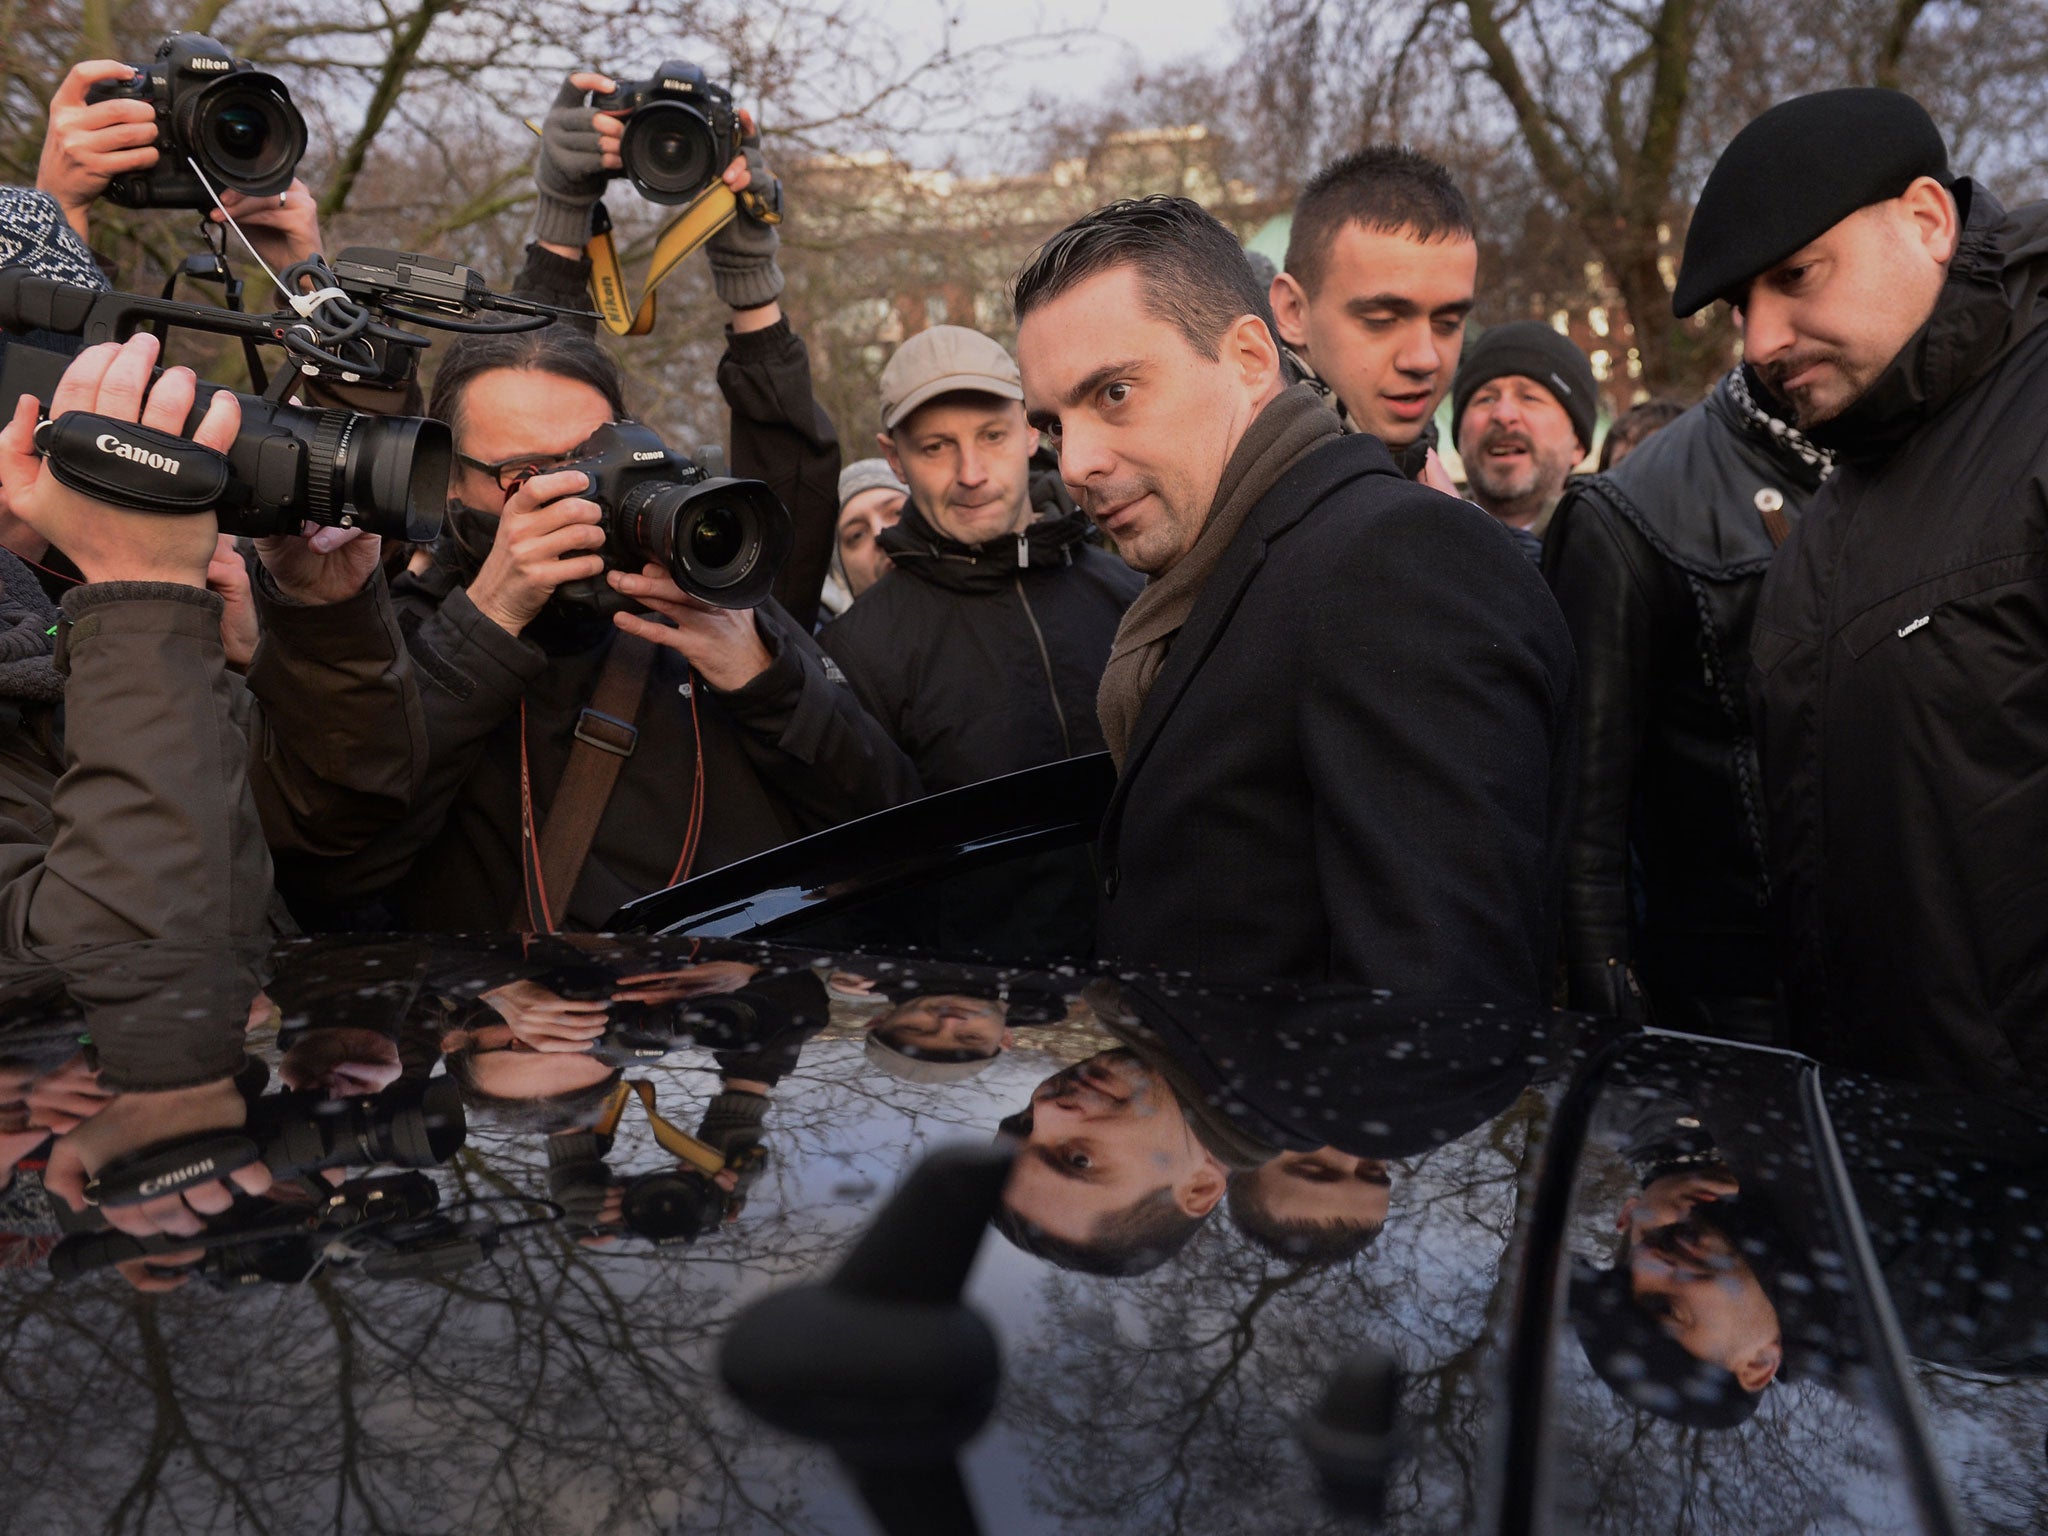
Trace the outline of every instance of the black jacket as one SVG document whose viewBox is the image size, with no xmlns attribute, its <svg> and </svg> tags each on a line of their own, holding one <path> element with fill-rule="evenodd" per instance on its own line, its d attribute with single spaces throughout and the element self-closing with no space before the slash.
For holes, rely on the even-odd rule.
<svg viewBox="0 0 2048 1536">
<path fill-rule="evenodd" d="M 1255 977 L 1344 980 L 1404 991 L 1517 1003 L 1547 1002 L 1572 761 L 1573 661 L 1569 635 L 1546 586 L 1499 525 L 1476 507 L 1403 480 L 1380 441 L 1357 434 L 1324 445 L 1293 467 L 1258 503 L 1203 589 L 1143 705 L 1103 828 L 1099 945 L 1114 960 Z"/>
<path fill-rule="evenodd" d="M 820 644 L 842 669 L 863 703 L 911 758 L 928 793 L 948 789 L 1055 760 L 1105 749 L 1096 709 L 1097 690 L 1121 616 L 1143 586 L 1143 578 L 1115 556 L 1087 543 L 1088 521 L 1070 506 L 1044 501 L 1041 516 L 1018 535 L 968 547 L 937 534 L 911 503 L 879 540 L 896 566 L 820 634 Z"/>
<path fill-rule="evenodd" d="M 773 596 L 807 633 L 816 629 L 820 594 L 830 567 L 838 515 L 837 480 L 842 458 L 834 427 L 815 395 L 808 349 L 785 318 L 761 330 L 741 333 L 726 329 L 726 348 L 717 366 L 717 385 L 730 410 L 729 474 L 766 482 L 790 514 L 794 545 L 773 587 Z M 518 295 L 569 309 L 587 309 L 590 262 L 586 256 L 570 260 L 532 243 L 514 289 Z M 585 329 L 595 329 L 595 321 L 579 321 Z M 689 453 L 692 444 L 669 445 Z"/>
<path fill-rule="evenodd" d="M 1854 407 L 1811 434 L 1842 460 L 1768 576 L 1754 634 L 1755 688 L 1770 820 L 1775 906 L 1782 928 L 1794 1041 L 1802 1049 L 1875 1072 L 1934 1084 L 2048 1097 L 2048 283 L 2048 203 L 2008 211 L 1964 180 L 1955 187 L 1966 216 L 1959 246 L 1931 317 Z"/>
<path fill-rule="evenodd" d="M 407 820 L 360 857 L 328 866 L 320 892 L 335 902 L 384 892 L 390 916 L 412 932 L 474 932 L 504 929 L 523 899 L 521 781 L 528 776 L 537 836 L 568 760 L 577 725 L 618 632 L 606 616 L 553 602 L 520 637 L 511 636 L 472 604 L 465 586 L 485 550 L 463 550 L 446 533 L 425 575 L 401 577 L 393 592 L 421 683 L 432 759 L 425 784 Z M 740 690 L 722 693 L 703 684 L 674 650 L 658 647 L 632 753 L 620 772 L 573 898 L 549 892 L 556 916 L 575 928 L 597 928 L 623 903 L 671 884 L 686 836 L 700 739 L 706 804 L 694 873 L 705 872 L 832 824 L 916 797 L 913 769 L 843 685 L 830 680 L 812 638 L 772 601 L 755 611 L 760 634 L 774 657 L 769 670 Z"/>
<path fill-rule="evenodd" d="M 1761 588 L 1775 551 L 1760 508 L 1775 503 L 1794 524 L 1822 478 L 1822 468 L 1742 410 L 1729 377 L 1704 400 L 1652 437 L 1609 474 L 1572 482 L 1544 540 L 1544 569 L 1572 632 L 1579 663 L 1580 777 L 1566 867 L 1563 938 L 1571 1007 L 1634 1017 L 1643 1012 L 1624 972 L 1634 969 L 1659 1023 L 1702 1032 L 1766 1034 L 1776 1009 L 1761 779 L 1746 696 L 1750 633 Z"/>
</svg>

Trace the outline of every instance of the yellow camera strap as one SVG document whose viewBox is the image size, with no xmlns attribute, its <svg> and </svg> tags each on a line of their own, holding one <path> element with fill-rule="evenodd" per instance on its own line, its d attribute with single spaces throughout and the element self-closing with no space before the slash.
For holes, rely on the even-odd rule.
<svg viewBox="0 0 2048 1536">
<path fill-rule="evenodd" d="M 656 289 L 672 271 L 738 214 L 738 198 L 722 181 L 714 181 L 662 229 L 651 256 L 637 307 L 630 307 L 609 217 L 601 202 L 595 207 L 593 234 L 585 249 L 591 263 L 590 294 L 606 328 L 616 336 L 638 336 L 651 332 L 657 315 Z"/>
<path fill-rule="evenodd" d="M 643 1105 L 658 1145 L 707 1176 L 713 1176 L 727 1168 L 726 1159 L 713 1147 L 677 1127 L 658 1112 L 654 1084 L 644 1080 L 621 1080 L 616 1086 L 595 1129 L 598 1135 L 613 1137 L 629 1102 L 636 1095 Z"/>
</svg>

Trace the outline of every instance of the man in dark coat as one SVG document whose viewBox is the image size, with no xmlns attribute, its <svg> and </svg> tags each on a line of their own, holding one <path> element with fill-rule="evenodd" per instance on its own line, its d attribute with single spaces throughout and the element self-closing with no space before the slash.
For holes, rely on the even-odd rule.
<svg viewBox="0 0 2048 1536">
<path fill-rule="evenodd" d="M 1749 359 L 1839 465 L 1770 570 L 1752 643 L 1775 886 L 1795 1045 L 1872 1071 L 1995 1093 L 2048 1092 L 2048 595 L 2048 203 L 2006 211 L 1984 187 L 1949 175 L 1944 142 L 1919 104 L 1895 92 L 1853 89 L 1803 97 L 1771 109 L 1735 138 L 1708 178 L 1691 231 L 1673 308 L 1683 316 L 1720 297 L 1738 306 Z"/>
<path fill-rule="evenodd" d="M 1634 1018 L 1650 1015 L 1667 1027 L 1768 1043 L 1781 1023 L 1768 923 L 1769 891 L 1760 769 L 1746 695 L 1751 626 L 1774 551 L 1824 477 L 1829 457 L 1799 434 L 1750 369 L 1738 365 L 1696 404 L 1611 471 L 1568 488 L 1545 537 L 1543 566 L 1573 634 L 1579 665 L 1580 774 L 1565 880 L 1563 945 L 1571 1007 Z"/>
<path fill-rule="evenodd" d="M 1104 748 L 1093 699 L 1119 622 L 1144 581 L 1122 561 L 1088 543 L 1088 523 L 1060 489 L 1057 471 L 1032 464 L 1036 436 L 1024 419 L 1016 365 L 997 341 L 963 327 L 938 325 L 904 342 L 883 372 L 882 450 L 912 495 L 898 522 L 878 539 L 895 566 L 819 638 L 865 704 L 912 760 L 927 791 L 934 792 Z"/>
<path fill-rule="evenodd" d="M 1019 353 L 1032 422 L 1058 442 L 1064 481 L 1128 562 L 1152 578 L 1120 629 L 1097 703 L 1121 775 L 1101 835 L 1100 947 L 1110 959 L 1257 977 L 1334 978 L 1401 990 L 1535 1004 L 1547 993 L 1571 761 L 1573 666 L 1569 636 L 1547 588 L 1504 530 L 1480 510 L 1405 480 L 1378 439 L 1346 434 L 1308 386 L 1287 387 L 1262 296 L 1229 232 L 1187 199 L 1149 198 L 1099 209 L 1053 238 L 1018 278 Z"/>
</svg>

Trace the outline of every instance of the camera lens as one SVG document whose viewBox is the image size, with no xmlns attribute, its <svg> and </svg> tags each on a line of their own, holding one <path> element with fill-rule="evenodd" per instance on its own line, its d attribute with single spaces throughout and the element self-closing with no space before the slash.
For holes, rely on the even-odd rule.
<svg viewBox="0 0 2048 1536">
<path fill-rule="evenodd" d="M 270 124 L 260 109 L 249 103 L 238 103 L 223 109 L 216 120 L 215 129 L 224 157 L 242 161 L 250 161 L 259 157 L 270 138 Z"/>
<path fill-rule="evenodd" d="M 177 104 L 179 136 L 190 147 L 210 180 L 253 194 L 274 193 L 286 189 L 307 146 L 306 126 L 282 84 L 267 76 L 243 74 L 220 82 Z"/>
<path fill-rule="evenodd" d="M 692 1170 L 643 1174 L 628 1181 L 623 1193 L 621 1219 L 629 1231 L 656 1243 L 689 1243 L 708 1229 L 715 1228 L 723 1215 L 726 1201 L 725 1193 L 707 1177 Z"/>
<path fill-rule="evenodd" d="M 715 507 L 693 517 L 685 534 L 690 563 L 703 579 L 710 581 L 735 563 L 745 551 L 745 533 L 738 515 L 728 508 Z"/>
<path fill-rule="evenodd" d="M 686 203 L 716 177 L 722 168 L 716 161 L 716 139 L 706 119 L 691 107 L 674 102 L 652 104 L 637 111 L 630 120 L 620 149 L 624 166 L 637 189 L 651 201 L 668 204 Z"/>
</svg>

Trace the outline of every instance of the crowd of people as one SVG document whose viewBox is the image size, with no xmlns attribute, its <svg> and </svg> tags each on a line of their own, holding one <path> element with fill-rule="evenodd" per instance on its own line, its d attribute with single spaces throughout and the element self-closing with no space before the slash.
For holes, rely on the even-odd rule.
<svg viewBox="0 0 2048 1536">
<path fill-rule="evenodd" d="M 706 605 L 662 566 L 615 560 L 582 450 L 633 410 L 619 365 L 585 312 L 595 210 L 621 169 L 621 120 L 588 104 L 608 76 L 572 75 L 544 120 L 533 241 L 511 291 L 570 314 L 543 327 L 437 347 L 425 411 L 454 437 L 446 522 L 433 544 L 390 551 L 351 530 L 233 541 L 207 518 L 124 511 L 54 474 L 38 426 L 71 410 L 183 435 L 197 384 L 148 334 L 88 347 L 42 332 L 10 343 L 77 351 L 47 409 L 24 397 L 0 439 L 0 578 L 5 585 L 5 936 L 15 945 L 222 937 L 256 930 L 593 931 L 630 899 L 911 798 L 1106 749 L 1118 773 L 1096 848 L 1100 961 L 1614 1013 L 2010 1096 L 2048 1093 L 2048 874 L 2048 671 L 2048 204 L 2011 209 L 1956 173 L 1926 111 L 1893 90 L 1821 91 L 1766 111 L 1719 156 L 1687 231 L 1673 312 L 1730 305 L 1744 352 L 1698 403 L 1650 400 L 1607 426 L 1587 356 L 1544 321 L 1472 327 L 1482 220 L 1444 168 L 1404 147 L 1365 147 L 1307 183 L 1277 271 L 1191 200 L 1155 195 L 1103 206 L 1048 239 L 1014 280 L 1015 345 L 948 323 L 905 339 L 880 374 L 874 455 L 847 461 L 780 298 L 780 192 L 751 119 L 723 179 L 739 209 L 704 249 L 729 325 L 716 379 L 731 414 L 729 465 L 782 500 L 794 540 L 768 599 L 748 610 Z M 37 189 L 0 192 L 0 260 L 92 288 L 91 211 L 110 178 L 154 163 L 149 104 L 90 97 L 129 67 L 103 60 L 76 68 L 53 102 Z M 321 249 L 312 196 L 301 184 L 273 199 L 224 193 L 219 210 L 277 270 Z M 234 440 L 235 397 L 218 393 L 190 435 L 218 449 Z M 1446 472 L 1435 427 L 1445 400 L 1464 484 Z"/>
</svg>

